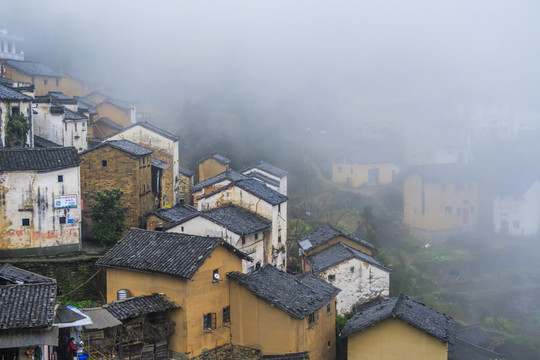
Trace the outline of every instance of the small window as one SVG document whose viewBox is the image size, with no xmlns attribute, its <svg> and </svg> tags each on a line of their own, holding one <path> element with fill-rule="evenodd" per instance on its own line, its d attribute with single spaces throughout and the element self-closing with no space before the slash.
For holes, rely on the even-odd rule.
<svg viewBox="0 0 540 360">
<path fill-rule="evenodd" d="M 255 240 L 259 239 L 258 238 L 258 233 L 255 233 Z"/>
<path fill-rule="evenodd" d="M 313 312 L 315 313 L 309 314 L 308 319 L 308 325 L 311 326 L 318 322 L 318 313 L 317 311 Z"/>
<path fill-rule="evenodd" d="M 221 279 L 220 275 L 219 274 L 219 269 L 215 269 L 214 271 L 213 269 L 213 278 L 212 278 L 214 282 L 220 281 Z"/>
<path fill-rule="evenodd" d="M 44 85 L 47 85 L 48 83 L 48 79 L 44 79 L 43 82 L 44 80 Z"/>
<path fill-rule="evenodd" d="M 143 158 L 142 161 L 143 164 L 145 164 L 145 162 L 146 158 Z"/>
<path fill-rule="evenodd" d="M 32 75 L 31 80 L 32 85 L 35 85 L 35 76 L 34 78 Z"/>
<path fill-rule="evenodd" d="M 246 242 L 245 235 L 242 235 L 241 240 L 242 245 L 245 245 Z"/>
<path fill-rule="evenodd" d="M 184 232 L 184 226 L 181 226 L 181 231 Z"/>
<path fill-rule="evenodd" d="M 107 160 L 102 160 L 102 166 L 105 167 L 107 166 Z"/>
<path fill-rule="evenodd" d="M 338 173 L 343 173 L 343 167 L 342 166 L 338 166 L 337 170 L 338 168 Z"/>
<path fill-rule="evenodd" d="M 328 303 L 326 307 L 327 314 L 328 313 L 332 312 L 331 311 L 331 303 Z"/>
<path fill-rule="evenodd" d="M 203 329 L 206 330 L 211 330 L 216 328 L 216 313 L 208 313 L 203 315 Z"/>
<path fill-rule="evenodd" d="M 350 272 L 353 273 L 354 273 L 355 269 L 353 265 L 351 268 L 350 266 Z"/>
<path fill-rule="evenodd" d="M 450 206 L 446 206 L 445 209 L 445 214 L 447 215 L 451 215 L 452 213 L 452 207 Z"/>
<path fill-rule="evenodd" d="M 22 226 L 30 226 L 30 219 L 28 218 L 23 218 L 22 221 Z"/>
<path fill-rule="evenodd" d="M 62 224 L 66 224 L 66 217 L 59 217 L 59 223 Z"/>
<path fill-rule="evenodd" d="M 281 204 L 278 204 L 278 213 L 281 213 Z"/>
<path fill-rule="evenodd" d="M 63 182 L 63 175 L 58 175 L 58 181 L 59 183 Z"/>
<path fill-rule="evenodd" d="M 328 341 L 328 347 L 332 346 L 331 345 L 331 341 Z"/>
<path fill-rule="evenodd" d="M 56 87 L 60 87 L 59 86 L 60 79 L 58 77 L 56 80 Z"/>
<path fill-rule="evenodd" d="M 278 243 L 281 243 L 281 236 L 278 236 Z"/>
<path fill-rule="evenodd" d="M 227 306 L 223 308 L 223 323 L 230 323 L 230 306 Z"/>
<path fill-rule="evenodd" d="M 331 282 L 335 280 L 335 276 L 334 274 L 330 274 L 329 276 L 328 274 L 328 281 L 332 281 Z"/>
</svg>

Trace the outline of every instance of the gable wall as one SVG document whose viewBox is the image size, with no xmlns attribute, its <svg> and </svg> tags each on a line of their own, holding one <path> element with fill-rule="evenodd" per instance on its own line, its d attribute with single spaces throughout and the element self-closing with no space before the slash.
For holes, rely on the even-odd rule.
<svg viewBox="0 0 540 360">
<path fill-rule="evenodd" d="M 223 165 L 213 158 L 209 158 L 199 163 L 198 167 L 199 171 L 199 182 L 208 179 L 217 175 L 229 169 L 229 165 Z"/>
</svg>

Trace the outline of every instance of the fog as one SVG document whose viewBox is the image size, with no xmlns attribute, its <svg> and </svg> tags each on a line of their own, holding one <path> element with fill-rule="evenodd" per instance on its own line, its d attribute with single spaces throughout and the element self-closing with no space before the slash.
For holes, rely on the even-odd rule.
<svg viewBox="0 0 540 360">
<path fill-rule="evenodd" d="M 293 207 L 325 187 L 311 180 L 317 172 L 305 164 L 316 166 L 329 179 L 332 158 L 344 152 L 368 153 L 374 157 L 387 156 L 402 163 L 403 173 L 414 165 L 428 163 L 424 159 L 407 157 L 416 147 L 441 145 L 459 148 L 466 154 L 461 160 L 472 163 L 482 191 L 478 207 L 490 208 L 502 182 L 505 194 L 516 194 L 523 182 L 540 180 L 538 135 L 540 131 L 540 45 L 540 2 L 536 1 L 281 1 L 117 1 L 1 0 L 0 27 L 26 40 L 19 46 L 25 53 L 25 59 L 41 62 L 54 69 L 103 85 L 108 92 L 135 103 L 140 111 L 152 111 L 157 123 L 181 136 L 181 164 L 194 170 L 196 160 L 210 153 L 220 153 L 232 159 L 234 168 L 263 158 L 289 170 L 290 196 Z M 508 242 L 488 251 L 482 245 L 470 251 L 478 261 L 487 259 L 485 263 L 460 272 L 493 277 L 484 282 L 489 286 L 507 275 L 490 271 L 506 260 L 506 254 L 515 250 Z M 530 268 L 515 267 L 505 284 L 528 287 L 540 268 L 530 257 L 538 252 L 537 242 L 520 244 L 513 264 L 529 264 Z M 523 129 L 510 129 L 503 139 L 476 139 L 482 125 L 506 121 L 527 124 Z M 472 246 L 466 241 L 493 235 L 493 212 L 489 209 L 479 216 L 480 233 L 459 239 L 458 246 Z M 480 300 L 466 313 L 475 321 L 500 315 L 480 309 Z M 348 194 L 328 197 L 349 203 L 366 199 Z M 313 205 L 304 203 L 290 217 L 315 212 Z M 402 233 L 380 221 L 380 233 Z M 526 318 L 533 312 L 540 320 L 540 305 L 519 314 Z M 540 333 L 538 322 L 520 332 Z M 533 299 L 540 300 L 540 292 L 533 281 Z M 494 301 L 495 296 L 482 294 L 474 298 Z M 386 220 L 381 211 L 375 206 L 375 215 Z M 393 276 L 407 273 L 397 269 Z M 374 135 L 380 128 L 391 129 Z"/>
</svg>

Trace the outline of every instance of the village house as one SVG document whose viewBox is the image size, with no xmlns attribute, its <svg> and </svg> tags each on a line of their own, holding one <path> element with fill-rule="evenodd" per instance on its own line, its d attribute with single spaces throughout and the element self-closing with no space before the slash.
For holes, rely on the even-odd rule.
<svg viewBox="0 0 540 360">
<path fill-rule="evenodd" d="M 184 203 L 188 204 L 191 203 L 192 189 L 194 185 L 194 181 L 193 172 L 190 170 L 179 166 L 178 169 L 178 199 L 177 199 L 179 203 Z"/>
<path fill-rule="evenodd" d="M 232 342 L 260 349 L 263 355 L 283 354 L 283 358 L 303 358 L 300 354 L 307 353 L 309 360 L 334 360 L 336 354 L 335 333 L 335 298 L 340 290 L 321 279 L 309 273 L 305 273 L 295 276 L 283 272 L 268 264 L 249 274 L 234 272 L 228 273 L 230 290 L 231 311 L 230 315 Z"/>
<path fill-rule="evenodd" d="M 302 270 L 311 272 L 342 290 L 337 298 L 337 314 L 348 314 L 354 311 L 355 306 L 369 301 L 376 297 L 389 297 L 390 279 L 390 269 L 386 267 L 379 261 L 372 256 L 373 245 L 355 237 L 327 224 L 302 239 L 298 242 L 302 259 Z"/>
<path fill-rule="evenodd" d="M 429 165 L 417 167 L 408 172 L 404 181 L 404 222 L 412 228 L 423 232 L 450 231 L 463 231 L 473 228 L 477 222 L 478 203 L 477 184 L 468 167 L 460 164 L 442 164 L 438 165 Z"/>
<path fill-rule="evenodd" d="M 265 252 L 265 258 L 269 258 L 269 263 L 281 269 L 285 270 L 287 265 L 287 252 L 286 248 L 287 240 L 287 196 L 283 195 L 276 191 L 271 189 L 261 182 L 254 179 L 246 179 L 232 182 L 221 188 L 198 198 L 196 205 L 199 211 L 207 210 L 226 205 L 231 203 L 247 210 L 271 221 L 272 227 L 272 233 L 270 243 L 268 246 L 269 251 Z"/>
<path fill-rule="evenodd" d="M 225 171 L 205 180 L 199 182 L 192 187 L 191 192 L 193 199 L 193 203 L 197 204 L 198 200 L 201 196 L 206 195 L 220 189 L 229 184 L 235 181 L 249 179 L 249 177 L 231 169 Z"/>
<path fill-rule="evenodd" d="M 17 49 L 17 44 L 24 40 L 17 36 L 9 35 L 7 29 L 0 29 L 0 59 L 24 60 L 24 53 Z M 0 71 L 0 75 L 1 77 L 4 71 Z"/>
<path fill-rule="evenodd" d="M 98 113 L 97 118 L 100 119 L 104 118 L 109 119 L 116 124 L 122 127 L 127 127 L 135 123 L 136 123 L 136 110 L 134 106 L 128 103 L 118 99 L 114 98 L 107 98 L 102 102 L 97 104 L 93 109 Z M 101 129 L 102 133 L 107 129 Z M 104 135 L 106 136 L 110 135 L 110 133 Z"/>
<path fill-rule="evenodd" d="M 354 188 L 363 186 L 387 184 L 393 181 L 400 170 L 399 166 L 387 159 L 381 159 L 377 160 L 373 158 L 368 160 L 368 154 L 365 155 L 366 159 L 362 160 L 356 159 L 346 156 L 342 156 L 335 159 L 332 165 L 332 182 L 344 184 Z"/>
<path fill-rule="evenodd" d="M 179 203 L 174 206 L 169 208 L 156 209 L 146 214 L 146 229 L 149 230 L 163 231 L 164 228 L 171 225 L 192 217 L 198 215 L 199 211 L 194 207 L 190 205 L 186 204 Z"/>
<path fill-rule="evenodd" d="M 61 84 L 61 91 L 70 97 L 79 96 L 83 97 L 94 91 L 97 87 L 95 83 L 77 78 L 70 75 L 63 73 L 63 78 Z"/>
<path fill-rule="evenodd" d="M 517 177 L 513 177 L 507 181 L 494 180 L 501 183 L 496 192 L 497 194 L 494 200 L 493 211 L 493 222 L 495 233 L 502 235 L 519 236 L 529 236 L 537 234 L 540 229 L 540 181 L 540 177 L 532 176 L 523 173 Z"/>
<path fill-rule="evenodd" d="M 337 311 L 340 315 L 352 313 L 356 305 L 368 302 L 372 299 L 379 297 L 387 298 L 389 296 L 390 282 L 390 274 L 391 270 L 373 257 L 340 242 L 306 257 L 306 270 L 314 273 L 314 274 L 338 287 L 341 291 L 337 299 Z"/>
<path fill-rule="evenodd" d="M 255 165 L 249 166 L 239 171 L 241 173 L 247 176 L 255 179 L 260 181 L 264 183 L 270 188 L 286 196 L 287 194 L 287 180 L 288 172 L 264 161 L 260 161 L 259 163 Z"/>
<path fill-rule="evenodd" d="M 127 140 L 111 140 L 99 144 L 81 153 L 81 176 L 82 198 L 84 202 L 84 208 L 82 216 L 83 233 L 84 237 L 90 237 L 92 233 L 91 209 L 95 202 L 93 196 L 96 192 L 118 187 L 123 193 L 122 204 L 126 209 L 125 220 L 127 227 L 144 227 L 144 215 L 150 211 L 156 208 L 154 195 L 152 191 L 152 181 L 151 160 L 152 150 Z"/>
<path fill-rule="evenodd" d="M 79 157 L 74 147 L 50 148 L 0 149 L 0 193 L 2 200 L 0 207 L 1 244 L 0 255 L 45 254 L 80 250 L 81 195 Z"/>
<path fill-rule="evenodd" d="M 179 307 L 171 312 L 169 319 L 176 324 L 174 334 L 170 336 L 168 344 L 170 352 L 169 357 L 177 359 L 189 359 L 200 355 L 205 351 L 230 343 L 231 335 L 231 314 L 239 313 L 241 309 L 231 309 L 229 279 L 226 274 L 235 271 L 242 271 L 242 260 L 250 260 L 249 257 L 221 239 L 207 236 L 200 236 L 132 229 L 103 257 L 96 264 L 107 268 L 107 302 L 116 301 L 118 295 L 126 292 L 135 297 L 157 293 L 162 293 Z"/>
<path fill-rule="evenodd" d="M 25 145 L 29 146 L 33 146 L 32 117 L 32 112 L 31 107 L 33 98 L 19 91 L 19 89 L 9 86 L 10 82 L 2 82 L 0 85 L 0 147 L 21 147 Z M 21 122 L 25 122 L 30 125 L 30 130 L 22 138 L 12 131 L 10 131 L 9 125 L 10 121 Z"/>
<path fill-rule="evenodd" d="M 35 87 L 35 95 L 45 95 L 50 91 L 62 91 L 62 87 L 63 76 L 57 72 L 49 68 L 42 64 L 30 61 L 10 60 L 4 60 L 3 65 L 5 72 L 4 77 L 15 82 L 22 82 L 36 86 Z"/>
<path fill-rule="evenodd" d="M 231 161 L 227 158 L 218 154 L 214 154 L 203 158 L 198 161 L 198 174 L 199 176 L 198 181 L 201 182 L 207 179 L 211 178 L 228 170 L 229 170 Z"/>
<path fill-rule="evenodd" d="M 60 146 L 73 146 L 80 151 L 85 151 L 88 147 L 87 141 L 88 133 L 88 117 L 79 112 L 77 100 L 68 97 L 64 94 L 60 92 L 50 92 L 46 95 L 42 96 L 36 96 L 33 102 L 33 126 L 35 135 L 53 142 Z"/>
<path fill-rule="evenodd" d="M 56 282 L 52 279 L 14 267 L 9 264 L 0 266 L 0 318 L 0 359 L 24 359 L 28 358 L 27 352 L 29 348 L 36 354 L 40 353 L 43 359 L 49 359 L 53 352 L 53 347 L 58 346 L 59 328 L 53 325 L 55 314 L 55 307 L 57 288 Z"/>
<path fill-rule="evenodd" d="M 347 352 L 349 360 L 370 359 L 390 360 L 397 359 L 411 359 L 448 360 L 448 347 L 455 342 L 455 321 L 450 317 L 434 310 L 419 302 L 401 294 L 395 297 L 371 304 L 365 307 L 351 318 L 341 332 L 340 337 L 347 338 Z"/>
<path fill-rule="evenodd" d="M 264 264 L 271 263 L 271 256 L 272 252 L 271 245 L 271 221 L 268 220 L 235 205 L 230 204 L 224 206 L 196 213 L 164 228 L 169 232 L 183 233 L 204 236 L 210 236 L 219 237 L 251 257 L 253 261 L 243 261 L 243 272 L 247 272 L 251 271 L 256 267 Z"/>
<path fill-rule="evenodd" d="M 152 124 L 145 122 L 139 122 L 122 129 L 114 133 L 103 139 L 104 141 L 126 139 L 153 150 L 152 157 L 169 165 L 167 168 L 163 169 L 161 197 L 159 203 L 159 207 L 169 207 L 175 205 L 179 200 L 180 177 L 179 162 L 179 138 L 175 135 Z"/>
</svg>

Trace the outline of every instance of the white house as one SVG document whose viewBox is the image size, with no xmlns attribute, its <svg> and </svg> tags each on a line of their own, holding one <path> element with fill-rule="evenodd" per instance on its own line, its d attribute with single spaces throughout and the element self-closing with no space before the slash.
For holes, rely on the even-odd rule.
<svg viewBox="0 0 540 360">
<path fill-rule="evenodd" d="M 307 269 L 311 271 L 321 278 L 328 281 L 341 290 L 337 297 L 337 302 L 336 306 L 338 314 L 346 314 L 351 313 L 354 309 L 355 305 L 365 303 L 376 297 L 388 297 L 390 284 L 390 270 L 373 257 L 369 255 L 340 242 L 333 245 L 306 257 Z"/>
<path fill-rule="evenodd" d="M 0 203 L 0 226 L 2 230 L 0 236 L 0 255 L 44 254 L 78 250 L 80 246 L 80 226 L 81 212 L 79 156 L 75 147 L 59 147 L 55 148 L 0 149 L 0 195 L 2 199 Z"/>
<path fill-rule="evenodd" d="M 30 125 L 30 130 L 26 135 L 26 145 L 33 146 L 32 116 L 31 106 L 33 98 L 25 94 L 10 86 L 12 82 L 6 81 L 2 81 L 0 84 L 0 147 L 23 146 L 24 144 L 14 143 L 13 139 L 10 139 L 10 136 L 8 132 L 8 124 L 13 115 L 21 115 L 29 121 Z"/>
<path fill-rule="evenodd" d="M 220 237 L 243 252 L 251 257 L 253 261 L 243 260 L 243 272 L 249 272 L 253 270 L 257 264 L 262 265 L 270 262 L 271 257 L 266 255 L 271 253 L 271 221 L 248 211 L 238 206 L 232 204 L 197 213 L 188 218 L 175 223 L 166 228 L 168 232 L 184 233 L 203 236 Z"/>
<path fill-rule="evenodd" d="M 225 186 L 198 198 L 195 206 L 201 211 L 216 208 L 231 203 L 247 210 L 271 221 L 272 227 L 272 233 L 269 247 L 270 251 L 267 255 L 271 257 L 268 262 L 281 269 L 285 270 L 287 254 L 286 246 L 287 238 L 287 203 L 288 197 L 268 187 L 260 181 L 253 179 L 245 179 L 232 182 Z"/>
<path fill-rule="evenodd" d="M 277 191 L 283 195 L 287 195 L 287 178 L 288 172 L 264 161 L 260 161 L 258 164 L 244 168 L 245 169 L 240 170 L 240 173 L 260 181 L 266 184 L 270 188 Z"/>
<path fill-rule="evenodd" d="M 140 122 L 127 127 L 105 138 L 104 141 L 126 139 L 154 150 L 153 157 L 166 163 L 171 167 L 163 171 L 163 198 L 161 202 L 161 207 L 165 207 L 174 206 L 179 200 L 180 183 L 179 162 L 179 137 L 169 132 L 147 122 Z"/>
<path fill-rule="evenodd" d="M 497 196 L 494 201 L 493 219 L 495 232 L 498 234 L 516 236 L 527 236 L 537 234 L 540 229 L 540 183 L 537 179 L 536 181 L 530 181 L 527 185 L 520 187 L 514 184 L 519 189 L 508 189 L 507 194 Z M 513 190 L 518 192 L 509 193 Z"/>
</svg>

